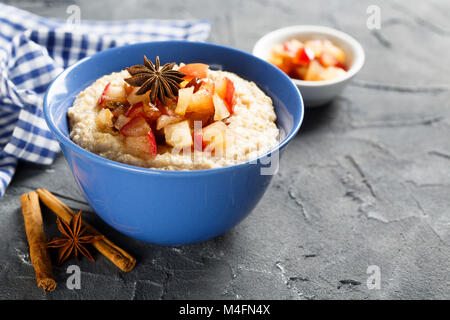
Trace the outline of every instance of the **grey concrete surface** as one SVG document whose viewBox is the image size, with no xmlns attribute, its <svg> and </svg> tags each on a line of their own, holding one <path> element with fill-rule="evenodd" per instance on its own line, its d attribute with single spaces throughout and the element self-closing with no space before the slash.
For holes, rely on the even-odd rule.
<svg viewBox="0 0 450 320">
<path fill-rule="evenodd" d="M 254 212 L 236 228 L 213 240 L 193 245 L 172 248 L 147 244 L 128 238 L 109 228 L 94 214 L 80 194 L 63 158 L 59 156 L 53 165 L 45 167 L 21 163 L 10 187 L 0 204 L 0 299 L 30 298 L 37 299 L 257 299 L 450 299 L 450 138 L 450 60 L 450 23 L 447 15 L 450 10 L 449 1 L 381 1 L 377 0 L 315 1 L 262 0 L 230 1 L 185 0 L 155 1 L 41 1 L 21 0 L 7 2 L 41 15 L 64 18 L 68 4 L 79 4 L 82 19 L 179 18 L 208 18 L 212 24 L 211 41 L 250 51 L 258 38 L 267 32 L 280 27 L 297 24 L 318 24 L 337 28 L 356 36 L 366 51 L 366 66 L 338 99 L 325 107 L 306 111 L 304 125 L 282 158 L 280 171 Z M 84 210 L 86 219 L 136 257 L 138 262 L 134 272 L 122 273 L 101 255 L 96 254 L 97 262 L 71 260 L 55 270 L 58 286 L 55 292 L 44 295 L 35 283 L 33 269 L 30 263 L 18 195 L 39 187 L 44 187 L 62 196 L 70 206 Z M 68 290 L 65 285 L 68 275 L 65 270 L 70 263 L 79 265 L 82 271 L 81 290 Z M 367 7 L 373 3 L 381 8 L 381 30 L 371 31 L 366 27 Z M 379 290 L 368 290 L 366 269 L 372 264 L 381 269 L 381 286 Z M 55 234 L 54 215 L 44 212 L 48 234 Z"/>
</svg>

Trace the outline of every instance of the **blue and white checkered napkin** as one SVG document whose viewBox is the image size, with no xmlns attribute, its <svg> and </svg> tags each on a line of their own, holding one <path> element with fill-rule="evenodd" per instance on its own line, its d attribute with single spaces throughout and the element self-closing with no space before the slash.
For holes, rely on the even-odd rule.
<svg viewBox="0 0 450 320">
<path fill-rule="evenodd" d="M 65 68 L 80 59 L 101 50 L 127 43 L 162 40 L 174 40 L 205 41 L 209 34 L 210 24 L 206 21 L 137 20 L 122 22 L 84 22 L 75 25 L 69 24 L 62 20 L 43 18 L 17 8 L 0 3 L 0 174 L 0 199 L 4 193 L 14 173 L 18 160 L 23 160 L 41 164 L 51 164 L 60 149 L 48 128 L 43 117 L 42 104 L 44 93 L 51 81 Z"/>
</svg>

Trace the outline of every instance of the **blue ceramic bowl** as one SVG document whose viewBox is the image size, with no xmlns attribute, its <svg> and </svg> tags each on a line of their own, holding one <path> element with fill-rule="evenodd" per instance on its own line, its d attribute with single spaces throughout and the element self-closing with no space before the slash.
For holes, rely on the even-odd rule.
<svg viewBox="0 0 450 320">
<path fill-rule="evenodd" d="M 181 245 L 205 240 L 221 234 L 238 224 L 251 212 L 263 195 L 273 176 L 260 174 L 265 161 L 247 162 L 223 168 L 191 171 L 167 171 L 137 167 L 108 160 L 81 148 L 70 140 L 68 131 L 67 110 L 72 104 L 77 94 L 102 76 L 141 62 L 144 54 L 152 60 L 158 55 L 162 62 L 202 62 L 237 74 L 245 79 L 253 81 L 273 100 L 278 119 L 276 124 L 286 136 L 279 145 L 265 156 L 272 156 L 287 145 L 299 130 L 303 117 L 303 103 L 298 90 L 289 78 L 274 66 L 247 53 L 227 47 L 204 43 L 170 41 L 133 44 L 106 50 L 80 61 L 60 74 L 49 87 L 44 100 L 44 112 L 48 126 L 58 140 L 78 186 L 90 205 L 101 218 L 114 228 L 128 236 L 148 242 L 165 245 Z"/>
</svg>

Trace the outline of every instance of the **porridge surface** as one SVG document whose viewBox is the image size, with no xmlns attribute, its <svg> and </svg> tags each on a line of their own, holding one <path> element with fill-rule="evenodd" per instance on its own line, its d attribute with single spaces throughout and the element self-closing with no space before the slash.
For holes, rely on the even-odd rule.
<svg viewBox="0 0 450 320">
<path fill-rule="evenodd" d="M 267 96 L 252 82 L 247 81 L 232 73 L 220 71 L 208 71 L 208 78 L 213 79 L 225 76 L 232 80 L 235 86 L 236 102 L 233 113 L 226 121 L 228 125 L 226 151 L 221 155 L 211 155 L 205 152 L 180 153 L 175 152 L 169 147 L 158 147 L 158 155 L 153 159 L 146 159 L 134 156 L 126 152 L 122 135 L 115 135 L 99 130 L 96 123 L 96 118 L 100 109 L 97 105 L 100 95 L 108 82 L 119 85 L 123 83 L 123 79 L 131 76 L 124 70 L 101 77 L 78 95 L 73 105 L 68 111 L 70 127 L 70 138 L 81 147 L 106 158 L 120 162 L 138 166 L 170 170 L 189 170 L 214 168 L 226 166 L 253 159 L 265 153 L 278 144 L 279 131 L 275 123 L 276 117 L 271 99 Z"/>
</svg>

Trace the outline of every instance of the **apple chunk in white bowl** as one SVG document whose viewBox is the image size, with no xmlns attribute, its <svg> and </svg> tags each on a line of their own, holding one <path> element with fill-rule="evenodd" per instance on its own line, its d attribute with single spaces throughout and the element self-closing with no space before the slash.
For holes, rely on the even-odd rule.
<svg viewBox="0 0 450 320">
<path fill-rule="evenodd" d="M 364 50 L 357 40 L 345 33 L 332 28 L 322 26 L 302 25 L 283 28 L 273 31 L 262 37 L 254 46 L 253 51 L 254 55 L 265 60 L 270 61 L 275 47 L 282 45 L 291 40 L 297 40 L 303 43 L 314 40 L 325 41 L 327 40 L 344 52 L 345 58 L 344 64 L 346 70 L 342 72 L 335 78 L 327 80 L 310 81 L 302 80 L 291 77 L 292 80 L 301 92 L 306 107 L 313 107 L 322 105 L 329 102 L 341 93 L 350 80 L 359 72 L 364 63 L 365 57 Z"/>
</svg>

